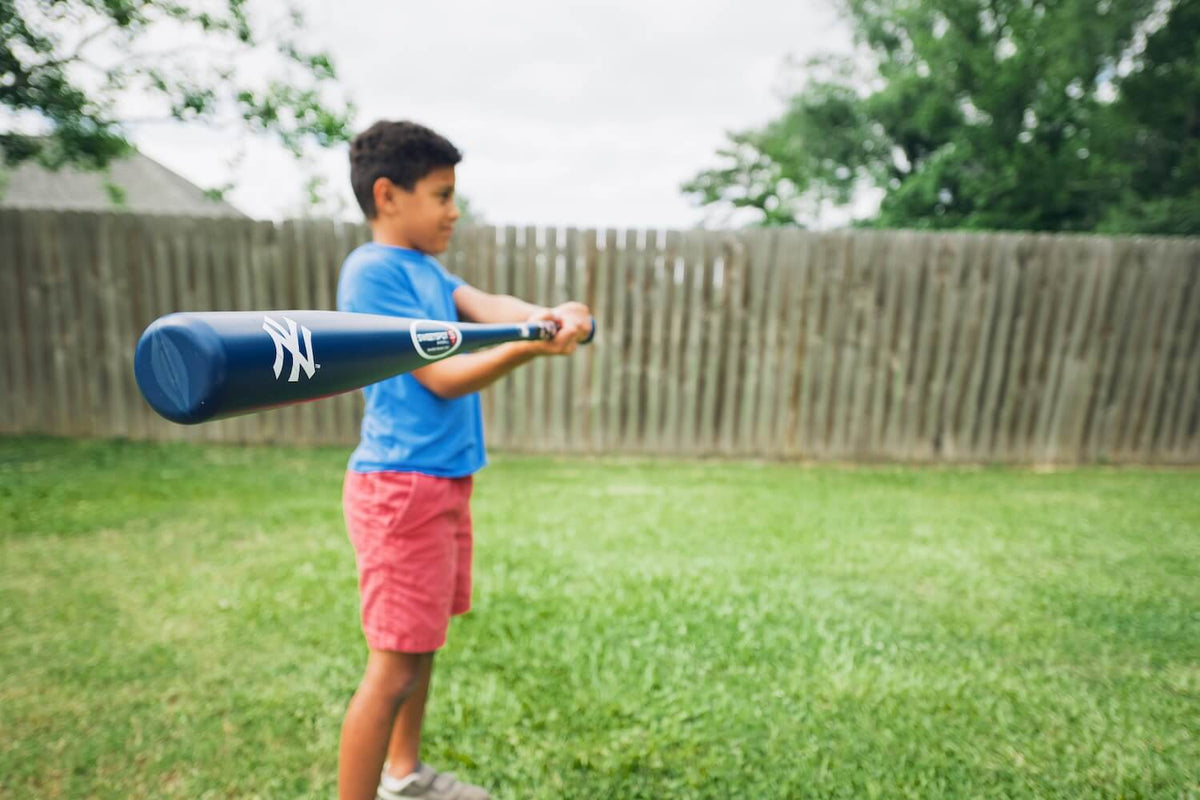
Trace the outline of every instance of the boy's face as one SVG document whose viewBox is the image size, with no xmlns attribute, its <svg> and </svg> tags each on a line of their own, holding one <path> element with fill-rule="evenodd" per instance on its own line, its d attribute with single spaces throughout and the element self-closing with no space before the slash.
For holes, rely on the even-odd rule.
<svg viewBox="0 0 1200 800">
<path fill-rule="evenodd" d="M 377 213 L 376 221 L 395 239 L 394 244 L 430 254 L 442 253 L 448 248 L 452 232 L 460 214 L 454 201 L 455 175 L 454 167 L 441 167 L 433 170 L 415 184 L 411 193 L 383 178 L 377 179 L 375 187 Z"/>
</svg>

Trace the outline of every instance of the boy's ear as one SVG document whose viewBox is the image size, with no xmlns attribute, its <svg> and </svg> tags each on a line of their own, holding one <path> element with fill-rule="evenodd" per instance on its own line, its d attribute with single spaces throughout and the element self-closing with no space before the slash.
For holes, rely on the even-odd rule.
<svg viewBox="0 0 1200 800">
<path fill-rule="evenodd" d="M 388 178 L 380 177 L 373 182 L 372 190 L 375 207 L 377 214 L 382 214 L 392 202 L 392 193 L 394 186 Z"/>
<path fill-rule="evenodd" d="M 396 201 L 398 192 L 405 191 L 386 177 L 378 177 L 373 184 L 372 190 L 377 214 L 392 210 Z"/>
</svg>

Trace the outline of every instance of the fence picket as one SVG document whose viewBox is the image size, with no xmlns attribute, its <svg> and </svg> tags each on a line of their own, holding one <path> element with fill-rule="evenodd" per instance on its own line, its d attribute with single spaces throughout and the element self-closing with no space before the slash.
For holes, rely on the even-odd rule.
<svg viewBox="0 0 1200 800">
<path fill-rule="evenodd" d="M 983 314 L 972 358 L 971 371 L 964 399 L 964 406 L 957 439 L 962 443 L 964 455 L 972 459 L 979 457 L 978 441 L 982 415 L 990 374 L 988 353 L 994 351 L 1000 325 L 997 319 L 1001 314 L 1003 302 L 1008 293 L 1006 243 L 1002 237 L 993 237 L 984 263 L 986 278 L 983 301 Z"/>
<path fill-rule="evenodd" d="M 1189 297 L 1189 275 L 1181 255 L 1181 248 L 1176 248 L 1169 242 L 1163 242 L 1163 257 L 1160 262 L 1164 273 L 1164 280 L 1169 286 L 1161 319 L 1161 325 L 1157 326 L 1153 342 L 1153 370 L 1147 375 L 1148 389 L 1144 420 L 1136 447 L 1138 460 L 1148 460 L 1153 450 L 1153 446 L 1160 432 L 1160 424 L 1165 415 L 1161 401 L 1164 395 L 1163 388 L 1170 371 L 1174 366 L 1172 355 L 1178 345 L 1176 329 L 1178 320 Z"/>
<path fill-rule="evenodd" d="M 65 307 L 66 281 L 63 269 L 62 238 L 55 235 L 53 218 L 48 212 L 35 212 L 34 223 L 36 230 L 38 261 L 36 265 L 44 289 L 42 297 L 48 360 L 47 375 L 50 395 L 44 398 L 51 421 L 50 430 L 68 430 L 71 424 L 69 402 L 72 392 L 73 375 L 67 370 L 67 354 L 70 346 L 67 322 L 73 316 Z"/>
<path fill-rule="evenodd" d="M 18 256 L 14 265 L 18 276 L 20 318 L 23 323 L 25 347 L 18 357 L 25 363 L 26 411 L 26 423 L 30 431 L 47 434 L 53 429 L 50 416 L 48 362 L 49 339 L 44 334 L 48 329 L 45 319 L 43 274 L 39 266 L 37 223 L 37 212 L 18 211 L 20 230 Z M 106 369 L 110 366 L 110 360 L 101 362 Z"/>
<path fill-rule="evenodd" d="M 778 256 L 782 232 L 777 229 L 761 234 L 763 251 L 761 275 L 752 313 L 757 319 L 760 335 L 757 346 L 759 350 L 758 369 L 749 373 L 753 377 L 755 398 L 747 403 L 753 403 L 753 421 L 746 434 L 746 453 L 750 455 L 763 453 L 771 448 L 771 439 L 775 417 L 774 408 L 778 395 L 782 356 L 782 335 L 779 321 L 785 283 L 784 270 Z"/>
<path fill-rule="evenodd" d="M 704 335 L 704 293 L 707 277 L 706 235 L 700 231 L 688 231 L 684 236 L 683 244 L 687 316 L 681 391 L 681 406 L 676 445 L 679 452 L 695 452 L 698 440 L 698 416 Z"/>
<path fill-rule="evenodd" d="M 556 373 L 553 378 L 555 415 L 551 422 L 556 450 L 565 451 L 572 445 L 572 438 L 570 433 L 575 421 L 574 406 L 574 389 L 576 368 L 581 355 L 573 354 L 569 357 L 556 359 L 555 368 Z M 576 299 L 577 264 L 580 246 L 578 228 L 570 227 L 566 231 L 563 253 L 557 266 L 557 293 L 552 299 L 555 306 Z"/>
<path fill-rule="evenodd" d="M 613 308 L 615 231 L 608 230 L 597 233 L 595 256 L 596 289 L 591 307 L 597 324 L 596 337 L 592 344 L 591 369 L 591 383 L 592 387 L 590 445 L 593 452 L 602 452 L 607 446 L 606 433 L 611 431 L 609 398 L 613 371 Z"/>
<path fill-rule="evenodd" d="M 660 451 L 663 422 L 662 418 L 663 396 L 666 391 L 665 373 L 669 364 L 666 350 L 673 295 L 673 260 L 675 256 L 675 239 L 668 233 L 659 243 L 659 250 L 650 252 L 647 273 L 650 279 L 649 302 L 646 317 L 648 350 L 646 358 L 644 448 L 649 452 Z"/>
<path fill-rule="evenodd" d="M 1101 284 L 1097 292 L 1091 325 L 1085 337 L 1085 346 L 1087 353 L 1087 395 L 1083 410 L 1083 419 L 1076 438 L 1077 462 L 1092 462 L 1096 458 L 1095 445 L 1100 416 L 1099 411 L 1104 398 L 1104 370 L 1106 354 L 1109 349 L 1113 324 L 1112 316 L 1115 300 L 1120 291 L 1120 274 L 1116 269 L 1114 239 L 1096 237 L 1093 253 L 1098 262 Z"/>
<path fill-rule="evenodd" d="M 1026 342 L 1027 349 L 1023 354 L 1023 393 L 1015 426 L 1019 460 L 1024 462 L 1033 461 L 1039 457 L 1036 451 L 1036 413 L 1044 401 L 1044 380 L 1042 376 L 1046 357 L 1046 342 L 1051 332 L 1060 294 L 1059 285 L 1061 276 L 1056 276 L 1053 267 L 1052 238 L 1039 234 L 1034 241 L 1032 255 L 1035 264 L 1032 274 L 1030 293 L 1033 300 L 1030 323 L 1030 334 Z"/>
<path fill-rule="evenodd" d="M 1189 432 L 1195 430 L 1194 420 L 1200 412 L 1200 247 L 1193 243 L 1180 243 L 1181 255 L 1191 276 L 1190 300 L 1183 316 L 1180 374 L 1179 391 L 1170 393 L 1179 401 L 1174 412 L 1168 415 L 1169 429 L 1163 440 L 1163 445 L 1171 460 L 1186 464 Z"/>
<path fill-rule="evenodd" d="M 637 230 L 628 230 L 625 235 L 620 272 L 621 277 L 619 289 L 622 312 L 622 341 L 618 353 L 621 377 L 621 392 L 617 399 L 621 409 L 621 425 L 619 431 L 619 440 L 623 449 L 636 449 L 639 421 L 636 399 L 638 395 L 641 373 L 639 360 L 641 353 L 640 342 L 643 275 L 642 253 L 639 248 Z"/>
<path fill-rule="evenodd" d="M 1053 240 L 1053 271 L 1059 291 L 1050 337 L 1046 342 L 1046 366 L 1042 391 L 1033 431 L 1036 460 L 1040 462 L 1052 462 L 1055 455 L 1050 437 L 1050 427 L 1057 413 L 1061 393 L 1062 375 L 1069 327 L 1079 307 L 1079 277 L 1072 268 L 1069 258 L 1070 240 L 1056 236 Z"/>
<path fill-rule="evenodd" d="M 877 457 L 887 452 L 887 443 L 885 426 L 890 398 L 888 391 L 895 344 L 894 333 L 902 276 L 896 256 L 901 243 L 897 237 L 889 237 L 886 250 L 880 254 L 880 259 L 877 265 L 878 279 L 881 285 L 876 316 L 876 346 L 877 356 L 872 377 L 871 422 L 870 441 L 873 455 Z"/>
<path fill-rule="evenodd" d="M 630 238 L 635 237 L 634 231 L 626 231 L 624 241 L 620 241 L 618 232 L 610 229 L 606 234 L 607 266 L 612 276 L 611 287 L 611 320 L 609 345 L 610 351 L 606 357 L 606 372 L 608 379 L 604 385 L 607 402 L 607 433 L 604 444 L 605 449 L 620 449 L 621 433 L 624 422 L 623 389 L 628 371 L 627 359 L 625 353 L 628 336 L 626 331 L 628 298 L 628 254 Z"/>
<path fill-rule="evenodd" d="M 123 301 L 127 288 L 124 278 L 126 265 L 125 219 L 120 215 L 113 215 L 102 222 L 102 230 L 107 227 L 107 236 L 102 235 L 102 251 L 100 261 L 100 284 L 102 315 L 106 353 L 106 398 L 113 434 L 124 438 L 129 435 L 128 410 L 131 405 L 125 391 L 126 385 L 122 356 L 124 305 Z"/>
<path fill-rule="evenodd" d="M 849 240 L 852 245 L 850 271 L 851 278 L 846 315 L 849 319 L 845 342 L 841 399 L 835 420 L 835 437 L 839 457 L 863 456 L 868 451 L 870 379 L 875 356 L 877 287 L 872 268 L 877 251 L 881 245 L 881 237 L 872 231 L 869 235 Z"/>
<path fill-rule="evenodd" d="M 724 333 L 721 343 L 723 353 L 718 379 L 720 383 L 716 425 L 716 431 L 719 438 L 717 445 L 720 452 L 730 455 L 733 451 L 739 411 L 738 392 L 744 366 L 743 353 L 744 315 L 743 308 L 746 272 L 748 268 L 748 255 L 746 246 L 741 240 L 728 240 L 729 254 L 726 264 L 724 301 L 721 308 L 724 319 Z"/>
<path fill-rule="evenodd" d="M 965 239 L 961 236 L 946 236 L 931 245 L 930 271 L 927 276 L 930 303 L 927 307 L 930 318 L 926 326 L 930 338 L 926 340 L 930 365 L 925 387 L 923 407 L 922 440 L 913 452 L 920 457 L 927 458 L 940 454 L 943 419 L 948 404 L 946 394 L 953 350 L 957 342 L 957 333 L 964 308 L 962 289 L 968 255 Z"/>
<path fill-rule="evenodd" d="M 1097 337 L 1097 325 L 1102 312 L 1111 273 L 1095 239 L 1078 240 L 1074 261 L 1084 283 L 1079 309 L 1076 313 L 1069 338 L 1057 414 L 1051 426 L 1050 438 L 1056 452 L 1064 454 L 1060 460 L 1080 462 L 1088 407 L 1096 371 L 1093 345 Z"/>
<path fill-rule="evenodd" d="M 997 257 L 998 278 L 1002 293 L 994 322 L 995 334 L 990 347 L 991 357 L 987 359 L 983 405 L 973 432 L 973 457 L 979 459 L 993 458 L 996 448 L 999 411 L 1008 383 L 1008 371 L 1011 365 L 1011 347 L 1014 323 L 1014 310 L 1020 282 L 1019 265 L 1016 254 L 1017 237 L 1009 235 L 1000 238 Z"/>
<path fill-rule="evenodd" d="M 593 382 L 594 364 L 597 357 L 597 348 L 589 344 L 574 356 L 572 366 L 573 387 L 572 391 L 573 405 L 570 410 L 572 450 L 586 452 L 592 448 L 592 423 L 596 407 Z M 595 229 L 584 229 L 580 235 L 580 251 L 574 285 L 574 299 L 585 304 L 595 318 L 598 286 L 597 247 L 597 233 Z"/>
<path fill-rule="evenodd" d="M 56 226 L 60 240 L 61 254 L 59 279 L 61 296 L 61 329 L 59 333 L 63 338 L 68 376 L 64 387 L 68 396 L 67 411 L 69 418 L 62 432 L 74 436 L 82 436 L 91 434 L 89 415 L 88 374 L 94 367 L 86 358 L 85 341 L 92 335 L 83 322 L 83 307 L 90 304 L 90 299 L 83 296 L 83 282 L 81 278 L 90 256 L 91 240 L 83 212 L 69 212 L 59 216 Z M 152 436 L 156 431 L 148 426 L 146 436 Z"/>
<path fill-rule="evenodd" d="M 666 452 L 678 452 L 678 432 L 680 400 L 684 357 L 684 335 L 685 307 L 687 303 L 687 271 L 683 268 L 684 256 L 684 237 L 677 231 L 669 231 L 667 235 L 666 256 L 664 264 L 667 287 L 667 308 L 663 311 L 664 323 L 664 352 L 660 368 L 664 385 L 662 399 L 663 405 L 659 444 L 660 450 Z"/>
<path fill-rule="evenodd" d="M 739 383 L 742 400 L 738 417 L 738 451 L 749 455 L 758 451 L 757 425 L 760 412 L 760 397 L 766 395 L 768 355 L 767 350 L 767 326 L 763 316 L 767 303 L 767 286 L 774 269 L 772 262 L 775 238 L 769 230 L 752 230 L 745 234 L 749 252 L 749 274 L 746 278 L 746 292 L 745 343 L 742 348 L 743 372 Z"/>
<path fill-rule="evenodd" d="M 25 381 L 18 373 L 17 360 L 23 360 L 24 348 L 19 345 L 17 337 L 20 333 L 18 313 L 20 306 L 17 282 L 18 260 L 20 256 L 16 251 L 18 231 L 14 212 L 0 209 L 0 337 L 4 337 L 0 344 L 0 432 L 13 433 L 23 430 L 25 421 L 20 417 L 30 405 L 23 392 Z"/>
<path fill-rule="evenodd" d="M 819 376 L 824 354 L 823 335 L 824 299 L 829 272 L 824 250 L 827 237 L 823 235 L 813 235 L 809 241 L 808 258 L 809 279 L 804 286 L 803 302 L 804 306 L 804 331 L 802 348 L 798 354 L 800 376 L 800 391 L 796 411 L 796 444 L 794 452 L 807 459 L 817 458 L 823 454 L 822 446 L 815 438 L 812 409 L 814 405 L 814 394 L 820 391 Z"/>
<path fill-rule="evenodd" d="M 784 232 L 784 240 L 793 244 L 793 259 L 783 254 L 790 251 L 781 244 L 780 262 L 787 269 L 785 287 L 780 293 L 784 298 L 782 327 L 784 331 L 782 345 L 783 359 L 775 404 L 775 445 L 767 453 L 778 456 L 796 456 L 801 452 L 799 444 L 802 421 L 800 406 L 802 395 L 801 387 L 805 365 L 803 354 L 806 343 L 805 299 L 813 273 L 811 260 L 813 235 L 798 231 Z"/>
<path fill-rule="evenodd" d="M 885 422 L 884 453 L 890 458 L 907 459 L 911 446 L 904 438 L 903 433 L 906 427 L 906 411 L 911 405 L 906 386 L 910 360 L 911 338 L 919 278 L 919 264 L 916 263 L 917 241 L 916 234 L 900 233 L 896 245 L 896 276 L 899 283 L 898 299 L 899 303 L 894 322 L 895 327 L 890 331 L 893 347 L 888 378 L 889 390 L 888 410 Z"/>
<path fill-rule="evenodd" d="M 988 270 L 992 267 L 990 262 L 992 249 L 990 240 L 970 240 L 965 243 L 967 251 L 967 259 L 976 261 L 980 267 L 968 271 L 962 276 L 967 283 L 959 285 L 959 295 L 962 306 L 951 344 L 938 438 L 940 442 L 942 456 L 950 460 L 964 460 L 969 449 L 963 435 L 964 420 L 968 414 L 971 375 L 979 339 L 983 333 L 983 318 L 986 312 Z"/>
<path fill-rule="evenodd" d="M 31 344 L 28 340 L 29 331 L 24 318 L 24 295 L 21 264 L 24 260 L 21 247 L 21 239 L 24 234 L 21 213 L 13 210 L 0 210 L 0 327 L 4 340 L 0 345 L 0 370 L 7 378 L 4 394 L 0 394 L 3 411 L 0 421 L 3 430 L 16 433 L 31 430 L 30 415 L 35 406 L 30 397 L 30 382 L 26 358 Z"/>
<path fill-rule="evenodd" d="M 1137 459 L 1138 438 L 1146 420 L 1145 406 L 1155 363 L 1155 350 L 1157 338 L 1165 312 L 1165 307 L 1170 299 L 1169 271 L 1161 259 L 1165 249 L 1165 242 L 1156 239 L 1151 245 L 1153 254 L 1143 266 L 1154 288 L 1142 295 L 1146 302 L 1137 318 L 1131 343 L 1133 365 L 1128 374 L 1129 385 L 1125 397 L 1125 422 L 1123 426 L 1120 446 L 1125 458 Z M 1147 253 L 1143 251 L 1141 256 L 1146 257 Z"/>
<path fill-rule="evenodd" d="M 882 417 L 882 397 L 878 389 L 882 387 L 877 378 L 886 358 L 887 343 L 884 330 L 888 287 L 887 259 L 890 255 L 890 239 L 885 236 L 879 236 L 869 258 L 870 283 L 866 300 L 869 305 L 867 324 L 867 357 L 860 368 L 860 378 L 863 382 L 863 406 L 858 424 L 860 428 L 856 450 L 859 457 L 868 459 L 878 452 Z"/>
<path fill-rule="evenodd" d="M 645 229 L 642 233 L 642 246 L 630 255 L 630 296 L 629 300 L 631 320 L 630 336 L 625 349 L 625 357 L 629 372 L 626 387 L 625 403 L 628 415 L 623 441 L 625 447 L 634 451 L 642 450 L 645 424 L 645 411 L 646 351 L 644 335 L 647 309 L 647 289 L 652 273 L 657 242 L 657 231 Z"/>
<path fill-rule="evenodd" d="M 1093 443 L 1091 451 L 1098 460 L 1110 460 L 1114 455 L 1119 443 L 1123 390 L 1128 387 L 1121 380 L 1124 367 L 1131 362 L 1128 352 L 1133 329 L 1134 315 L 1149 285 L 1146 271 L 1137 264 L 1138 252 L 1130 240 L 1115 242 L 1113 260 L 1117 280 L 1114 284 L 1114 311 L 1111 324 L 1111 331 L 1106 337 L 1106 349 L 1098 391 L 1099 397 L 1092 437 Z"/>
<path fill-rule="evenodd" d="M 550 365 L 546 359 L 538 359 L 529 367 L 532 376 L 533 416 L 533 431 L 537 432 L 530 438 L 529 445 L 541 450 L 546 448 L 549 442 L 548 427 L 550 413 L 548 387 Z M 552 306 L 553 279 L 556 268 L 557 250 L 557 231 L 553 228 L 544 230 L 545 240 L 544 246 L 538 248 L 535 256 L 536 262 L 534 293 L 534 303 L 545 306 Z"/>
<path fill-rule="evenodd" d="M 708 282 L 705 309 L 706 344 L 704 361 L 701 372 L 701 387 L 702 391 L 697 449 L 703 453 L 712 453 L 717 444 L 716 412 L 721 386 L 720 382 L 724 335 L 724 297 L 728 290 L 728 266 L 731 256 L 726 238 L 718 234 L 711 234 L 709 243 L 712 256 L 711 278 Z"/>
<path fill-rule="evenodd" d="M 931 264 L 929 257 L 932 239 L 929 235 L 921 235 L 913 238 L 910 259 L 912 268 L 909 323 L 903 330 L 904 341 L 905 365 L 902 377 L 904 388 L 900 435 L 905 444 L 903 448 L 903 456 L 906 461 L 918 460 L 922 449 L 928 449 L 929 445 L 923 443 L 920 434 L 924 396 L 921 375 L 923 370 L 927 370 L 928 356 L 922 348 L 922 344 L 932 332 L 927 332 L 930 323 L 928 287 Z"/>
</svg>

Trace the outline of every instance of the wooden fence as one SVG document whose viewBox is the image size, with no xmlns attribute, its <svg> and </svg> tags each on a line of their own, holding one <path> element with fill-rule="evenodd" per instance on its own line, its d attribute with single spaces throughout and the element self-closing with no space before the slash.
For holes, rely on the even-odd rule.
<svg viewBox="0 0 1200 800">
<path fill-rule="evenodd" d="M 460 230 L 443 263 L 478 287 L 551 304 L 575 297 L 591 305 L 599 322 L 598 340 L 571 359 L 540 359 L 483 393 L 488 444 L 509 450 L 899 461 L 1200 463 L 1200 240 L 878 232 L 807 233 L 796 231 L 682 232 L 480 227 Z M 316 221 L 278 223 L 103 214 L 2 211 L 0 215 L 0 431 L 216 441 L 353 444 L 357 438 L 362 398 L 357 394 L 196 427 L 172 426 L 153 415 L 138 396 L 132 377 L 133 344 L 149 320 L 173 310 L 334 308 L 337 269 L 344 255 L 369 236 L 365 226 Z"/>
</svg>

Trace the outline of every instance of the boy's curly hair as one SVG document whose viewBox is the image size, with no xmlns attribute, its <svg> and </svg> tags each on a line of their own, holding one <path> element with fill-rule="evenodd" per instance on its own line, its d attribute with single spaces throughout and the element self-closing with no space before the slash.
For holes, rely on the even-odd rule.
<svg viewBox="0 0 1200 800">
<path fill-rule="evenodd" d="M 351 184 L 358 203 L 368 219 L 374 219 L 377 214 L 373 193 L 373 185 L 378 178 L 384 177 L 408 191 L 412 191 L 416 183 L 435 169 L 454 166 L 462 160 L 462 154 L 448 140 L 430 129 L 410 121 L 378 121 L 357 135 L 351 143 L 349 156 Z"/>
</svg>

